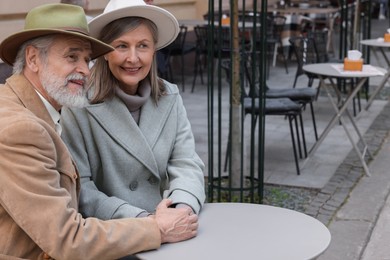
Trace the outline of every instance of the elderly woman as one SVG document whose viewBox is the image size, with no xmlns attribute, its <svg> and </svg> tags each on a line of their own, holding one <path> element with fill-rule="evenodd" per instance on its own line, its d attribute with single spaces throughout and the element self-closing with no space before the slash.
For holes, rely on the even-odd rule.
<svg viewBox="0 0 390 260">
<path fill-rule="evenodd" d="M 203 163 L 195 151 L 195 143 L 190 124 L 177 86 L 157 77 L 156 59 L 156 51 L 170 44 L 176 37 L 179 30 L 177 21 L 172 14 L 161 8 L 147 4 L 142 0 L 111 0 L 102 14 L 90 21 L 90 33 L 102 41 L 112 46 L 115 50 L 96 60 L 91 75 L 91 87 L 89 93 L 90 105 L 82 109 L 62 109 L 62 136 L 75 160 L 82 179 L 80 204 L 82 213 L 86 216 L 92 216 L 103 219 L 146 216 L 154 212 L 156 206 L 164 198 L 170 198 L 173 202 L 173 207 L 189 207 L 197 215 L 205 201 Z"/>
</svg>

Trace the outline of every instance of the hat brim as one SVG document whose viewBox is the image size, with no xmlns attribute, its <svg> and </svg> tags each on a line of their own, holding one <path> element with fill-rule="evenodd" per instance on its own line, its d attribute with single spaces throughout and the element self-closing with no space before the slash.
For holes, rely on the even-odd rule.
<svg viewBox="0 0 390 260">
<path fill-rule="evenodd" d="M 85 34 L 73 31 L 67 31 L 59 29 L 35 29 L 33 30 L 26 30 L 12 35 L 8 37 L 1 43 L 0 48 L 0 56 L 2 60 L 12 66 L 15 60 L 18 51 L 21 45 L 25 42 L 31 39 L 43 36 L 54 34 L 61 34 L 74 36 L 82 38 L 89 41 L 91 44 L 92 53 L 91 55 L 91 59 L 94 59 L 109 52 L 113 50 L 113 47 Z"/>
<path fill-rule="evenodd" d="M 89 21 L 89 30 L 91 36 L 99 39 L 100 33 L 103 28 L 108 24 L 113 21 L 121 18 L 130 17 L 140 17 L 145 18 L 150 20 L 157 26 L 158 34 L 158 41 L 156 45 L 156 50 L 161 49 L 167 46 L 175 40 L 179 32 L 179 25 L 177 20 L 172 14 L 165 10 L 156 6 L 149 5 L 136 6 L 126 7 L 108 12 L 100 15 Z"/>
</svg>

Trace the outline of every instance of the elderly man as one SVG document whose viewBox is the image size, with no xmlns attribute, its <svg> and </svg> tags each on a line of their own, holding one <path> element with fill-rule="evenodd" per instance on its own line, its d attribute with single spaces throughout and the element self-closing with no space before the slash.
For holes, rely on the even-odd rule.
<svg viewBox="0 0 390 260">
<path fill-rule="evenodd" d="M 89 74 L 88 64 L 90 60 L 111 51 L 111 47 L 89 36 L 87 23 L 83 9 L 77 6 L 58 4 L 50 4 L 33 8 L 26 17 L 24 30 L 8 37 L 0 44 L 0 59 L 13 66 L 14 73 L 0 89 L 0 231 L 0 258 L 49 259 L 115 259 L 141 251 L 158 248 L 161 243 L 181 241 L 195 236 L 197 231 L 197 216 L 186 209 L 175 209 L 169 208 L 171 201 L 165 200 L 160 203 L 154 215 L 143 218 L 104 221 L 93 218 L 84 218 L 78 213 L 79 177 L 70 155 L 59 135 L 60 129 L 58 122 L 62 105 L 80 107 L 87 103 L 85 96 L 86 81 Z"/>
</svg>

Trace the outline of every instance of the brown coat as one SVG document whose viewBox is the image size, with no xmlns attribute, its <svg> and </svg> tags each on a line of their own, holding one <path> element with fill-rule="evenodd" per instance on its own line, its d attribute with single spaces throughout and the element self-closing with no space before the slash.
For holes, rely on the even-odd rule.
<svg viewBox="0 0 390 260">
<path fill-rule="evenodd" d="M 78 212 L 79 178 L 68 151 L 61 139 L 55 131 L 53 121 L 32 86 L 24 76 L 14 75 L 8 79 L 5 85 L 0 87 L 0 259 L 11 257 L 34 259 L 42 259 L 45 252 L 54 259 L 115 259 L 140 251 L 158 248 L 161 241 L 159 229 L 155 221 L 149 218 L 102 221 L 95 218 L 84 219 Z"/>
</svg>

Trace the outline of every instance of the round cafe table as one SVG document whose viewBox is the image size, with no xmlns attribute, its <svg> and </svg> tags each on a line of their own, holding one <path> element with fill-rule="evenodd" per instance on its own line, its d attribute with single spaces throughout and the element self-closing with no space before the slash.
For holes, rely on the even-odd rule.
<svg viewBox="0 0 390 260">
<path fill-rule="evenodd" d="M 160 260 L 164 259 L 175 260 L 201 260 L 211 259 L 215 260 L 246 259 L 299 260 L 312 259 L 324 252 L 330 243 L 331 237 L 329 230 L 317 219 L 296 211 L 277 207 L 256 204 L 238 203 L 207 203 L 204 207 L 199 217 L 199 228 L 197 237 L 183 242 L 162 245 L 160 249 L 136 254 L 140 259 L 149 260 Z"/>
<path fill-rule="evenodd" d="M 310 150 L 308 155 L 304 164 L 311 158 L 313 153 L 315 152 L 337 122 L 340 122 L 343 127 L 346 134 L 357 154 L 367 176 L 370 176 L 369 169 L 365 160 L 365 154 L 368 154 L 372 159 L 372 155 L 368 149 L 368 145 L 359 129 L 353 116 L 348 112 L 348 107 L 367 81 L 368 77 L 380 76 L 384 76 L 386 70 L 365 63 L 361 71 L 345 71 L 343 63 L 317 63 L 315 64 L 308 64 L 303 66 L 303 70 L 307 73 L 313 74 L 318 76 L 320 80 L 320 87 L 326 91 L 329 101 L 335 112 L 332 118 L 316 142 Z M 358 79 L 357 84 L 344 96 L 339 89 L 336 83 L 335 79 Z M 359 137 L 358 141 L 362 141 L 363 148 L 362 152 L 353 137 L 353 134 L 347 126 L 347 122 L 344 117 L 345 116 L 349 120 L 353 127 L 355 133 Z M 324 80 L 328 80 L 331 84 L 326 84 Z"/>
</svg>

